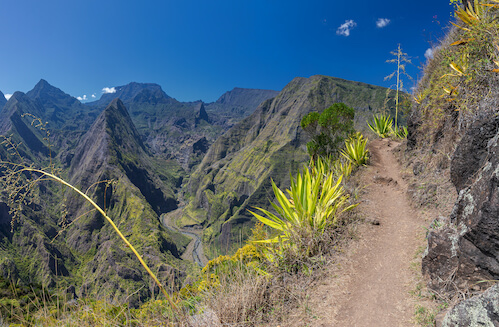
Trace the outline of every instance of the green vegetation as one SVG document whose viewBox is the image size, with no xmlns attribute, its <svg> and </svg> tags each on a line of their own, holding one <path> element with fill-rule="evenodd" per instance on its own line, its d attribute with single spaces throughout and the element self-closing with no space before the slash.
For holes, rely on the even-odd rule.
<svg viewBox="0 0 499 327">
<path fill-rule="evenodd" d="M 383 106 L 387 89 L 382 87 L 325 76 L 318 75 L 307 78 L 296 78 L 287 85 L 275 99 L 264 102 L 255 113 L 239 123 L 219 138 L 210 148 L 203 161 L 191 175 L 185 189 L 190 194 L 185 196 L 187 205 L 184 209 L 181 224 L 190 225 L 196 222 L 204 227 L 203 244 L 205 252 L 210 259 L 219 254 L 234 253 L 244 240 L 249 237 L 251 228 L 257 220 L 246 210 L 255 207 L 270 208 L 269 199 L 272 195 L 271 177 L 280 189 L 288 188 L 290 184 L 289 172 L 296 173 L 308 159 L 306 144 L 310 139 L 306 133 L 296 130 L 304 116 L 313 111 L 320 113 L 340 101 L 355 110 L 354 124 L 360 130 L 368 128 L 364 122 Z M 390 113 L 395 112 L 393 96 L 388 101 Z M 343 156 L 341 162 L 346 169 L 351 166 Z M 340 141 L 336 156 L 344 145 L 344 141 Z M 222 205 L 225 210 L 217 217 Z"/>
<path fill-rule="evenodd" d="M 380 114 L 378 114 L 373 116 L 373 122 L 368 122 L 368 124 L 369 128 L 381 138 L 385 138 L 389 136 L 392 130 L 393 119 L 388 115 Z"/>
<path fill-rule="evenodd" d="M 282 256 L 291 255 L 295 257 L 312 257 L 321 251 L 322 237 L 326 230 L 338 225 L 342 213 L 355 207 L 357 205 L 347 205 L 348 198 L 342 186 L 342 175 L 337 179 L 332 169 L 327 169 L 328 165 L 319 157 L 312 168 L 305 167 L 302 172 L 297 173 L 296 178 L 291 178 L 291 187 L 287 191 L 289 198 L 272 182 L 273 191 L 279 204 L 271 203 L 277 214 L 276 215 L 265 209 L 257 208 L 265 217 L 252 211 L 251 212 L 257 219 L 266 225 L 278 231 L 279 235 L 274 238 L 258 241 L 264 243 L 275 243 L 279 246 L 273 250 L 270 260 L 274 261 L 276 256 Z"/>
<path fill-rule="evenodd" d="M 368 139 L 363 136 L 359 131 L 350 137 L 345 141 L 345 149 L 340 152 L 346 158 L 352 163 L 358 166 L 367 164 L 369 157 L 369 152 L 367 149 L 367 145 Z"/>
<path fill-rule="evenodd" d="M 454 129 L 449 129 L 444 138 L 453 138 L 458 131 L 468 126 L 477 114 L 483 115 L 494 110 L 497 91 L 497 75 L 499 71 L 499 62 L 497 54 L 499 50 L 499 25 L 497 18 L 499 7 L 497 3 L 488 3 L 484 1 L 475 0 L 468 2 L 468 8 L 462 8 L 459 3 L 455 3 L 455 28 L 449 32 L 446 38 L 439 47 L 434 49 L 434 57 L 428 61 L 423 78 L 418 83 L 414 98 L 415 105 L 417 129 L 417 137 L 432 142 L 440 138 L 440 133 L 446 122 L 453 122 Z"/>
<path fill-rule="evenodd" d="M 390 115 L 381 114 L 373 115 L 373 121 L 368 123 L 369 128 L 381 138 L 385 138 L 391 136 L 396 138 L 403 139 L 407 137 L 408 131 L 406 126 L 393 126 L 393 120 Z"/>
<path fill-rule="evenodd" d="M 21 163 L 4 162 L 0 162 L 0 167 L 4 172 L 1 181 L 4 184 L 9 195 L 9 205 L 12 209 L 13 217 L 13 223 L 20 218 L 23 207 L 26 203 L 26 197 L 30 196 L 30 192 L 36 184 L 43 180 L 51 180 L 61 184 L 72 190 L 82 197 L 89 203 L 104 217 L 128 248 L 130 248 L 138 260 L 157 285 L 161 291 L 170 303 L 172 307 L 176 309 L 176 306 L 172 299 L 158 279 L 135 248 L 123 234 L 114 222 L 98 204 L 92 200 L 89 196 L 56 175 L 54 167 L 51 163 L 47 170 L 35 168 L 34 166 L 25 164 L 18 150 L 18 144 L 12 144 L 8 138 L 4 140 L 11 154 L 16 155 Z M 22 177 L 26 175 L 30 175 L 27 180 Z"/>
<path fill-rule="evenodd" d="M 298 79 L 273 102 L 268 100 L 260 112 L 233 129 L 213 145 L 196 174 L 190 176 L 193 183 L 185 200 L 193 200 L 185 209 L 182 224 L 202 224 L 205 229 L 203 241 L 214 257 L 216 253 L 231 252 L 249 236 L 251 240 L 233 255 L 217 256 L 201 272 L 178 259 L 187 243 L 183 236 L 168 233 L 157 224 L 157 212 L 162 210 L 148 205 L 157 193 L 174 197 L 174 185 L 179 185 L 186 175 L 176 162 L 154 159 L 141 150 L 143 146 L 139 133 L 123 128 L 134 124 L 121 118 L 127 113 L 110 112 L 100 121 L 106 130 L 98 129 L 99 137 L 89 138 L 90 143 L 109 137 L 109 149 L 105 149 L 103 164 L 113 166 L 107 170 L 100 170 L 90 176 L 81 174 L 95 165 L 94 157 L 78 165 L 71 161 L 71 168 L 80 175 L 75 178 L 65 170 L 51 170 L 60 163 L 46 160 L 47 170 L 24 165 L 10 167 L 17 172 L 19 186 L 32 180 L 23 179 L 28 176 L 43 184 L 32 190 L 38 206 L 43 206 L 45 197 L 56 196 L 60 205 L 47 208 L 53 221 L 42 228 L 54 229 L 61 244 L 77 229 L 78 243 L 89 247 L 82 250 L 65 247 L 63 255 L 72 255 L 70 264 L 65 262 L 70 279 L 56 274 L 50 287 L 51 296 L 36 309 L 36 318 L 31 319 L 15 301 L 8 300 L 18 320 L 27 325 L 108 325 L 149 326 L 183 322 L 210 314 L 208 308 L 215 311 L 220 324 L 268 322 L 283 302 L 301 300 L 292 290 L 293 284 L 288 281 L 297 276 L 309 276 L 324 263 L 323 255 L 329 253 L 348 217 L 344 213 L 354 207 L 346 188 L 353 169 L 367 161 L 366 138 L 359 134 L 349 139 L 353 132 L 354 110 L 326 95 L 333 89 L 335 94 L 370 112 L 370 103 L 380 104 L 379 98 L 385 92 L 382 88 L 321 76 L 308 79 Z M 325 109 L 315 122 L 310 121 L 308 127 L 314 125 L 330 138 L 325 157 L 319 156 L 295 176 L 290 176 L 308 159 L 303 146 L 304 141 L 296 130 L 304 114 L 310 112 L 311 108 Z M 272 195 L 271 187 L 278 197 L 273 209 L 260 211 L 271 214 L 279 228 L 268 231 L 261 223 L 251 230 L 255 220 L 246 209 L 255 206 L 264 206 Z M 69 285 L 90 287 L 78 300 L 59 306 L 57 302 L 66 303 L 67 299 L 60 297 Z M 165 285 L 168 291 L 150 282 L 146 274 L 142 274 L 133 254 L 140 253 L 160 284 Z M 66 206 L 79 208 L 78 214 L 59 224 L 54 218 L 65 217 Z M 88 205 L 75 205 L 75 192 L 87 199 L 100 199 Z M 62 192 L 46 179 L 55 180 L 72 191 Z M 110 230 L 122 230 L 123 248 Z M 151 183 L 141 184 L 132 178 L 140 175 L 151 179 Z M 35 270 L 40 265 L 34 259 L 24 264 Z M 35 235 L 38 245 L 48 237 L 41 233 Z M 162 290 L 170 297 L 154 299 Z M 120 179 L 112 183 L 98 183 L 104 179 Z M 105 287 L 114 288 L 116 292 L 101 292 Z M 46 194 L 38 191 L 45 188 L 54 192 Z M 132 303 L 134 297 L 139 299 L 128 306 L 121 301 Z M 345 156 L 339 155 L 345 143 Z M 138 134 L 131 139 L 126 136 L 132 133 Z M 117 266 L 121 275 L 113 274 Z M 263 128 L 255 132 L 255 125 Z M 154 251 L 159 246 L 165 251 Z M 146 299 L 151 299 L 138 307 Z"/>
<path fill-rule="evenodd" d="M 319 114 L 318 112 L 312 112 L 304 116 L 301 121 L 301 127 L 311 136 L 312 140 L 307 143 L 307 149 L 311 157 L 334 155 L 338 153 L 341 146 L 345 139 L 354 132 L 353 123 L 355 113 L 354 109 L 349 107 L 342 103 L 336 103 Z"/>
</svg>

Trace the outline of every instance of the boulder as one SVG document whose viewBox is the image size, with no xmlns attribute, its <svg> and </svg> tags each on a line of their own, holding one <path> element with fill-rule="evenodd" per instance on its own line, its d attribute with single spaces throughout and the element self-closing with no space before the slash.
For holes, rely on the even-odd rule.
<svg viewBox="0 0 499 327">
<path fill-rule="evenodd" d="M 459 303 L 450 309 L 445 315 L 439 327 L 464 327 L 487 326 L 494 327 L 499 325 L 499 284 L 496 284 L 480 295 L 468 299 Z"/>
</svg>

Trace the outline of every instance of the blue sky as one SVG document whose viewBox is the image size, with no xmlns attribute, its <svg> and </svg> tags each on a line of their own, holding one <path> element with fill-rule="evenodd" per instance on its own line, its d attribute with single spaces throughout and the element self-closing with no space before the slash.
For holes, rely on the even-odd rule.
<svg viewBox="0 0 499 327">
<path fill-rule="evenodd" d="M 395 66 L 385 62 L 398 44 L 413 58 L 414 67 L 409 67 L 408 72 L 416 79 L 425 60 L 425 52 L 443 36 L 450 20 L 452 8 L 447 0 L 438 1 L 362 0 L 353 1 L 319 0 L 297 1 L 263 0 L 179 0 L 175 1 L 129 0 L 0 0 L 0 91 L 7 94 L 19 91 L 27 92 L 42 78 L 75 97 L 99 98 L 103 89 L 126 84 L 133 81 L 159 83 L 167 94 L 181 101 L 203 100 L 207 102 L 216 100 L 222 93 L 236 87 L 273 89 L 280 90 L 296 76 L 307 77 L 320 74 L 389 87 L 393 82 L 384 82 L 383 78 L 394 70 Z"/>
</svg>

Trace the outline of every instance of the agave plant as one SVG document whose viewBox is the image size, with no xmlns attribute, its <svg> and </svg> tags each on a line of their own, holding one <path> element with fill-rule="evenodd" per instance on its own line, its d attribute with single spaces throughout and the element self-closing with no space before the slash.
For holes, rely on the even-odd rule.
<svg viewBox="0 0 499 327">
<path fill-rule="evenodd" d="M 398 138 L 403 139 L 407 138 L 408 134 L 408 130 L 406 126 L 401 126 L 397 128 L 393 128 L 391 132 L 392 135 Z"/>
<path fill-rule="evenodd" d="M 388 137 L 390 133 L 391 127 L 393 123 L 393 119 L 388 115 L 380 114 L 372 116 L 374 120 L 372 123 L 368 123 L 368 125 L 372 131 L 382 138 Z"/>
<path fill-rule="evenodd" d="M 333 162 L 331 166 L 332 171 L 334 175 L 338 177 L 343 176 L 343 178 L 348 178 L 351 174 L 353 169 L 351 160 L 342 160 L 342 158 L 339 158 Z"/>
<path fill-rule="evenodd" d="M 486 4 L 481 4 L 479 0 L 473 0 L 468 3 L 467 7 L 463 8 L 458 6 L 456 12 L 455 10 L 455 15 L 468 26 L 471 26 L 477 23 L 482 19 L 484 12 L 484 6 L 497 6 L 493 4 L 492 5 Z M 470 30 L 468 28 L 459 26 L 453 23 L 451 23 L 461 29 L 468 31 Z M 498 2 L 493 0 L 491 1 Z"/>
<path fill-rule="evenodd" d="M 326 170 L 326 165 L 317 165 L 314 170 L 305 167 L 303 171 L 298 173 L 296 179 L 291 177 L 291 187 L 287 190 L 288 196 L 276 186 L 272 179 L 272 187 L 278 204 L 271 203 L 278 215 L 272 213 L 262 208 L 257 208 L 263 215 L 250 211 L 259 221 L 279 232 L 279 235 L 274 238 L 255 242 L 260 243 L 279 243 L 285 248 L 304 249 L 303 255 L 310 256 L 315 254 L 317 249 L 315 242 L 328 228 L 337 224 L 342 213 L 355 207 L 356 205 L 348 205 L 347 201 L 349 197 L 345 192 L 341 184 L 342 177 L 336 179 L 332 170 Z"/>
<path fill-rule="evenodd" d="M 366 147 L 368 139 L 363 137 L 361 133 L 357 132 L 345 141 L 345 149 L 341 151 L 342 155 L 355 165 L 365 165 L 369 158 L 369 152 Z"/>
<path fill-rule="evenodd" d="M 337 178 L 344 177 L 342 178 L 347 178 L 351 175 L 352 169 L 352 164 L 350 160 L 346 160 L 342 157 L 336 159 L 331 155 L 325 157 L 319 156 L 314 160 L 314 159 L 311 160 L 309 165 L 310 167 L 311 173 L 314 177 L 321 173 L 324 177 L 331 172 Z"/>
</svg>

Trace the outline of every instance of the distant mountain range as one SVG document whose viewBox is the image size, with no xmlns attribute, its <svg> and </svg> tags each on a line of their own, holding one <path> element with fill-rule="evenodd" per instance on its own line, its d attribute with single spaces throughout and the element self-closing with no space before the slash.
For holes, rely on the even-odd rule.
<svg viewBox="0 0 499 327">
<path fill-rule="evenodd" d="M 204 230 L 203 241 L 209 257 L 231 248 L 241 236 L 246 237 L 253 222 L 246 209 L 255 205 L 266 207 L 272 196 L 270 176 L 282 187 L 289 185 L 289 174 L 308 161 L 305 146 L 307 139 L 299 126 L 302 117 L 312 111 L 321 111 L 336 102 L 342 101 L 356 109 L 357 120 L 361 122 L 376 109 L 382 108 L 386 92 L 385 88 L 323 76 L 315 76 L 308 78 L 296 78 L 281 91 L 234 88 L 212 103 L 179 101 L 167 95 L 158 84 L 135 83 L 114 87 L 115 93 L 103 94 L 99 100 L 84 104 L 43 80 L 27 93 L 15 92 L 7 102 L 0 92 L 0 135 L 11 135 L 26 163 L 46 168 L 51 161 L 64 178 L 93 197 L 137 247 L 165 284 L 181 282 L 190 263 L 180 259 L 190 240 L 178 233 L 166 229 L 160 222 L 160 215 L 179 208 L 183 211 L 179 226 L 197 225 Z M 151 288 L 140 266 L 102 218 L 73 193 L 44 180 L 33 189 L 33 198 L 22 213 L 21 221 L 11 231 L 8 196 L 5 190 L 0 195 L 0 278 L 63 288 L 73 296 L 103 296 L 120 301 L 133 294 L 129 300 L 134 305 L 151 296 Z M 29 113 L 46 122 L 50 137 L 35 123 L 24 113 Z M 1 160 L 17 161 L 4 147 L 0 147 Z"/>
<path fill-rule="evenodd" d="M 26 163 L 33 163 L 42 167 L 46 166 L 50 158 L 72 184 L 87 192 L 102 206 L 107 208 L 108 214 L 146 257 L 148 261 L 166 286 L 183 276 L 187 263 L 181 261 L 180 256 L 190 241 L 186 237 L 165 229 L 160 222 L 159 215 L 177 208 L 178 204 L 176 194 L 191 168 L 200 161 L 212 142 L 233 124 L 255 109 L 260 98 L 275 95 L 275 91 L 237 89 L 236 94 L 228 97 L 229 101 L 211 106 L 202 102 L 182 103 L 170 97 L 156 84 L 132 83 L 116 88 L 116 93 L 103 95 L 97 102 L 84 104 L 42 79 L 27 93 L 15 92 L 7 102 L 2 93 L 0 111 L 0 135 L 11 135 Z M 149 283 L 144 280 L 142 269 L 100 215 L 90 211 L 88 205 L 74 194 L 52 183 L 42 182 L 32 191 L 38 195 L 22 213 L 22 220 L 11 233 L 10 217 L 6 192 L 0 194 L 0 270 L 4 278 L 49 286 L 67 287 L 78 296 L 105 296 L 118 301 L 131 294 L 131 303 L 136 304 L 150 296 Z M 40 118 L 50 132 L 50 143 L 45 130 L 41 130 L 26 113 Z M 18 161 L 1 146 L 0 153 L 2 160 Z M 112 185 L 98 182 L 112 179 Z M 61 228 L 64 232 L 53 240 Z"/>
</svg>

